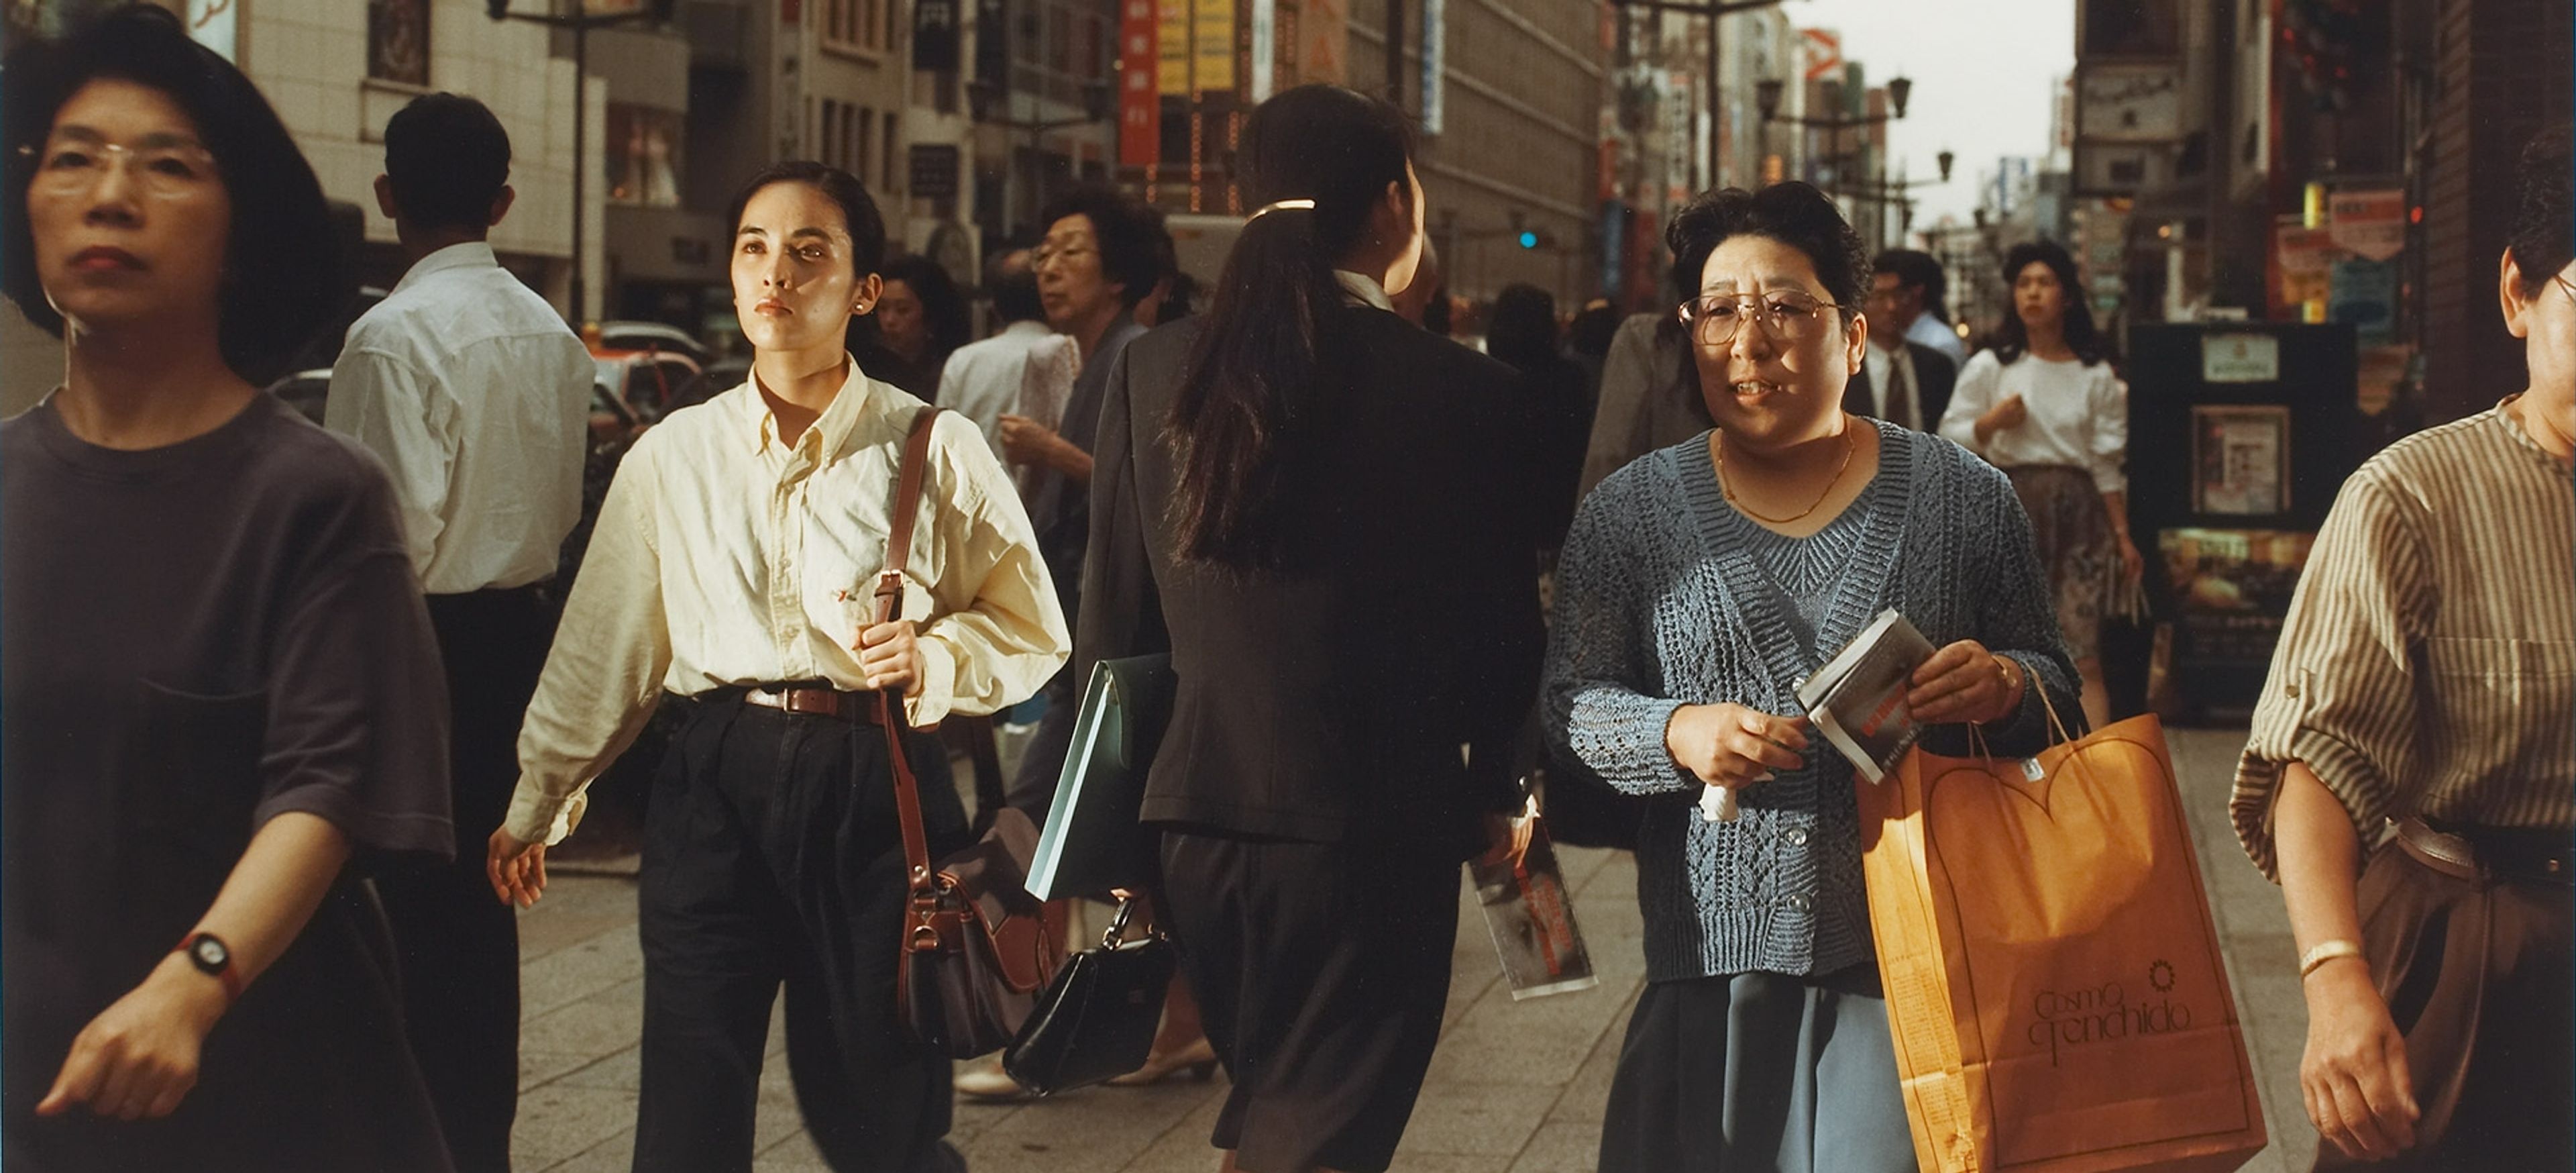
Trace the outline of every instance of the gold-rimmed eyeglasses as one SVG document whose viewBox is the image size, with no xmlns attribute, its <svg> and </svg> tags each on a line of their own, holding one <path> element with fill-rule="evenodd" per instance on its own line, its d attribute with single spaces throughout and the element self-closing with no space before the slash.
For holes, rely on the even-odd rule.
<svg viewBox="0 0 2576 1173">
<path fill-rule="evenodd" d="M 1807 338 L 1819 328 L 1824 311 L 1848 311 L 1854 307 L 1819 300 L 1798 292 L 1775 292 L 1758 295 L 1707 295 L 1685 303 L 1676 309 L 1678 319 L 1688 327 L 1697 344 L 1716 348 L 1733 342 L 1746 318 L 1757 319 L 1766 335 L 1777 343 Z"/>
<path fill-rule="evenodd" d="M 113 143 L 86 133 L 57 131 L 41 145 L 20 145 L 17 155 L 34 163 L 31 191 L 51 195 L 74 195 L 91 191 L 113 169 L 123 165 L 129 181 L 156 198 L 178 198 L 199 192 L 218 177 L 214 156 L 202 144 L 180 136 L 150 135 L 131 145 Z"/>
</svg>

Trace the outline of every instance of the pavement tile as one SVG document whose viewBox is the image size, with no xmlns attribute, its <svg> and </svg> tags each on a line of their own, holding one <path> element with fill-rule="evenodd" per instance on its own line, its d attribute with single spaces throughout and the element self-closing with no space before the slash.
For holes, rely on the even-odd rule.
<svg viewBox="0 0 2576 1173">
<path fill-rule="evenodd" d="M 1593 1124 L 1552 1121 L 1542 1125 L 1509 1169 L 1509 1173 L 1597 1173 L 1599 1128 Z"/>
<path fill-rule="evenodd" d="M 541 1171 L 541 1173 L 630 1173 L 633 1157 L 633 1135 L 631 1129 L 607 1139 L 575 1156 Z"/>
<path fill-rule="evenodd" d="M 569 1004 L 610 991 L 640 977 L 643 968 L 640 948 L 632 932 L 611 930 L 522 963 L 519 974 L 522 1022 L 533 1020 Z"/>
<path fill-rule="evenodd" d="M 600 1088 L 636 1093 L 640 1092 L 640 1045 L 635 1045 L 594 1061 L 564 1076 L 561 1081 L 569 1086 Z"/>
<path fill-rule="evenodd" d="M 577 1088 L 552 1083 L 520 1095 L 517 1119 L 512 1134 L 512 1163 L 516 1168 L 542 1170 L 581 1154 L 615 1137 L 631 1137 L 635 1122 L 635 1104 L 633 1095 L 608 1089 Z"/>
<path fill-rule="evenodd" d="M 620 986 L 553 1011 L 522 1025 L 521 1046 L 527 1050 L 601 1057 L 636 1046 L 640 1037 L 642 994 L 642 979 L 638 977 Z"/>
<path fill-rule="evenodd" d="M 1557 1088 L 1489 1084 L 1425 1083 L 1398 1149 L 1399 1153 L 1462 1155 L 1505 1159 L 1486 1166 L 1505 1163 L 1520 1151 L 1561 1093 Z"/>
<path fill-rule="evenodd" d="M 1559 1098 L 1547 1113 L 1547 1122 L 1577 1125 L 1590 1129 L 1596 1136 L 1605 1111 L 1628 1021 L 1642 992 L 1642 985 L 1630 992 L 1613 1017 L 1611 1025 L 1582 1064 L 1563 1085 Z"/>
<path fill-rule="evenodd" d="M 586 1055 L 531 1051 L 523 1049 L 519 1056 L 519 1087 L 522 1093 L 576 1071 L 594 1062 L 595 1057 Z"/>
</svg>

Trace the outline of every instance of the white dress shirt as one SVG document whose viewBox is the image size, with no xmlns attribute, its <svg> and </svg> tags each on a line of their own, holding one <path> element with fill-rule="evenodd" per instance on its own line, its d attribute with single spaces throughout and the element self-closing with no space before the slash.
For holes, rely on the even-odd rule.
<svg viewBox="0 0 2576 1173">
<path fill-rule="evenodd" d="M 1074 339 L 1054 332 L 1045 322 L 1032 320 L 1012 323 L 994 337 L 957 348 L 946 361 L 939 385 L 941 403 L 975 423 L 996 455 L 1000 452 L 999 421 L 1003 414 L 1019 415 L 1055 429 L 1082 364 Z"/>
<path fill-rule="evenodd" d="M 365 444 L 387 464 L 396 488 L 413 565 L 426 593 L 444 594 L 527 585 L 555 575 L 562 541 L 578 521 L 589 409 L 598 370 L 587 349 L 550 305 L 498 264 L 488 243 L 470 242 L 442 249 L 416 262 L 387 298 L 353 323 L 332 374 L 325 412 L 326 425 Z"/>
<path fill-rule="evenodd" d="M 1893 351 L 1881 348 L 1873 338 L 1865 343 L 1864 369 L 1869 381 L 1873 398 L 1873 414 L 1878 418 L 1910 429 L 1921 430 L 1921 387 L 1910 351 L 1901 346 Z M 1907 390 L 1904 412 L 1892 414 L 1888 396 L 1895 384 L 1890 377 L 1891 370 L 1901 372 L 1903 383 Z"/>
<path fill-rule="evenodd" d="M 1954 365 L 1964 365 L 1967 357 L 1965 343 L 1951 326 L 1945 324 L 1928 312 L 1918 314 L 1905 332 L 1906 340 L 1938 350 L 1949 358 Z"/>
<path fill-rule="evenodd" d="M 782 440 L 767 402 L 750 382 L 672 414 L 641 436 L 624 458 L 607 496 L 518 741 L 521 776 L 504 825 L 522 841 L 556 842 L 578 822 L 585 787 L 634 740 L 663 692 L 691 696 L 725 686 L 821 680 L 846 691 L 864 688 L 856 637 L 873 619 L 875 580 L 884 563 L 900 454 L 920 400 L 862 373 L 854 360 L 835 400 L 791 443 Z M 1029 521 L 1000 463 L 964 419 L 950 412 L 934 426 L 899 617 L 916 621 L 923 678 L 906 708 L 915 727 L 934 725 L 949 714 L 987 714 L 1035 694 L 1069 657 L 1071 636 Z"/>
<path fill-rule="evenodd" d="M 2000 363 L 1992 349 L 1973 356 L 1957 376 L 1953 397 L 1940 422 L 1939 432 L 2001 468 L 2040 465 L 2066 465 L 2086 470 L 2101 493 L 2125 491 L 2126 389 L 2107 362 L 2049 361 L 2027 354 L 2008 366 Z M 2019 426 L 1998 430 L 1983 446 L 1975 438 L 1975 422 L 1997 403 L 2019 395 L 2028 416 Z"/>
</svg>

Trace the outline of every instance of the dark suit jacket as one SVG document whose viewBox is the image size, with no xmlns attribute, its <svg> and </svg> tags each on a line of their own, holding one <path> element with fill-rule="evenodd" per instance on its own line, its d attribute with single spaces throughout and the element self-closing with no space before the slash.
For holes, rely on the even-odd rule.
<svg viewBox="0 0 2576 1173">
<path fill-rule="evenodd" d="M 1238 575 L 1176 564 L 1167 512 L 1176 488 L 1176 452 L 1160 436 L 1203 319 L 1173 323 L 1134 340 L 1110 375 L 1095 454 L 1092 521 L 1075 655 L 1081 680 L 1097 660 L 1169 650 L 1179 683 L 1170 725 L 1150 772 L 1143 819 L 1309 841 L 1397 840 L 1471 855 L 1480 838 L 1477 815 L 1519 804 L 1507 749 L 1533 703 L 1543 639 L 1536 593 L 1538 405 L 1511 369 L 1375 309 L 1345 305 L 1319 320 L 1326 369 L 1299 455 L 1283 469 L 1287 536 L 1282 570 Z"/>
<path fill-rule="evenodd" d="M 1939 423 L 1953 393 L 1957 371 L 1955 364 L 1941 352 L 1920 344 L 1908 342 L 1905 347 L 1914 367 L 1916 404 L 1921 431 L 1937 434 Z M 1851 414 L 1876 418 L 1877 414 L 1875 392 L 1865 365 L 1847 384 L 1843 407 Z"/>
</svg>

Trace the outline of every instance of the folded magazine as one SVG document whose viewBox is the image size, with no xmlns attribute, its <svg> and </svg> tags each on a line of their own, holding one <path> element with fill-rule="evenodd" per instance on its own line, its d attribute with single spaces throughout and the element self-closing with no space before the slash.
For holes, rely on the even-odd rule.
<svg viewBox="0 0 2576 1173">
<path fill-rule="evenodd" d="M 1906 700 L 1913 672 L 1935 653 L 1925 637 L 1896 610 L 1884 610 L 1860 635 L 1796 688 L 1797 698 L 1815 728 L 1871 783 L 1882 782 L 1921 735 Z"/>
<path fill-rule="evenodd" d="M 1532 832 L 1528 848 L 1516 859 L 1474 864 L 1471 869 L 1485 920 L 1515 1000 L 1589 989 L 1598 986 L 1543 819 L 1531 814 Z"/>
</svg>

